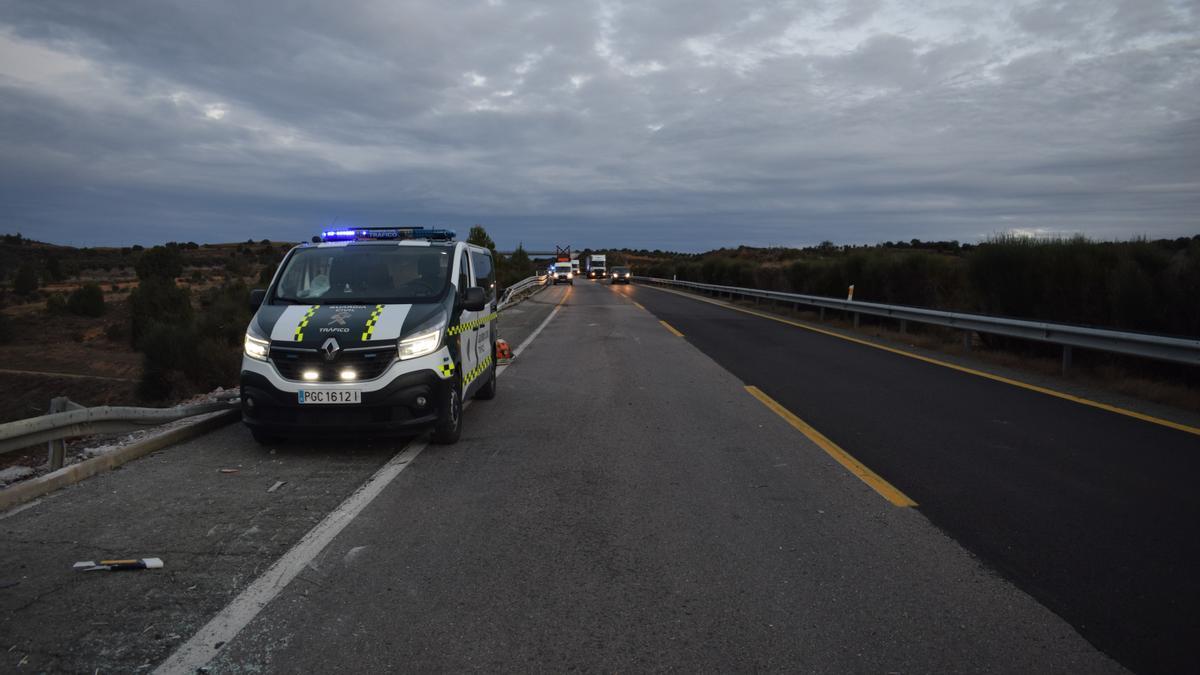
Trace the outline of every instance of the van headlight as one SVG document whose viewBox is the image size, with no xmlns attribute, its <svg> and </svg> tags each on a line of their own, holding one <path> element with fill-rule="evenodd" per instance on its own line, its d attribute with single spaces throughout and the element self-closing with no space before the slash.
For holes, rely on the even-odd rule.
<svg viewBox="0 0 1200 675">
<path fill-rule="evenodd" d="M 269 350 L 269 340 L 261 339 L 247 332 L 244 339 L 244 354 L 250 358 L 262 361 L 267 361 Z"/>
<path fill-rule="evenodd" d="M 428 321 L 411 331 L 409 335 L 400 339 L 398 343 L 398 359 L 405 360 L 424 356 L 434 352 L 440 347 L 446 330 L 447 317 L 444 311 L 438 313 Z"/>
</svg>

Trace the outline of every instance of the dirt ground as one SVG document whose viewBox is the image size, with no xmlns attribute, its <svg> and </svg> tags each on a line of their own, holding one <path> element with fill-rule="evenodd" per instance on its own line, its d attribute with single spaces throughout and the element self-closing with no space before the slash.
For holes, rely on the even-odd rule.
<svg viewBox="0 0 1200 675">
<path fill-rule="evenodd" d="M 46 413 L 51 397 L 67 395 L 81 405 L 136 404 L 136 385 L 141 373 L 141 355 L 133 351 L 128 341 L 129 310 L 124 297 L 128 293 L 106 293 L 107 312 L 99 318 L 47 314 L 44 302 L 11 307 L 5 310 L 12 323 L 14 336 L 10 344 L 0 344 L 0 388 L 4 393 L 0 398 L 0 423 Z M 118 326 L 119 334 L 110 339 L 105 332 L 111 326 Z"/>
</svg>

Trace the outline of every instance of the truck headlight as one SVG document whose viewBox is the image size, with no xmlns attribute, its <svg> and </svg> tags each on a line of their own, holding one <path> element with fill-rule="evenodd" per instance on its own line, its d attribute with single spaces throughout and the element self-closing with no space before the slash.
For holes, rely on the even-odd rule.
<svg viewBox="0 0 1200 675">
<path fill-rule="evenodd" d="M 269 340 L 262 339 L 252 335 L 247 331 L 244 340 L 244 354 L 250 358 L 262 361 L 267 361 L 269 350 Z"/>
<path fill-rule="evenodd" d="M 416 328 L 407 336 L 398 341 L 398 359 L 403 360 L 415 358 L 435 352 L 441 345 L 443 336 L 446 330 L 447 318 L 445 312 L 438 312 L 435 316 Z"/>
</svg>

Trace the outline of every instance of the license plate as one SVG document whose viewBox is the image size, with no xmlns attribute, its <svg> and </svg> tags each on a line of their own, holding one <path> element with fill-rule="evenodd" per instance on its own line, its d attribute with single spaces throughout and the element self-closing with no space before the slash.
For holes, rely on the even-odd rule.
<svg viewBox="0 0 1200 675">
<path fill-rule="evenodd" d="M 300 404 L 356 404 L 361 403 L 361 390 L 298 390 L 298 400 Z"/>
</svg>

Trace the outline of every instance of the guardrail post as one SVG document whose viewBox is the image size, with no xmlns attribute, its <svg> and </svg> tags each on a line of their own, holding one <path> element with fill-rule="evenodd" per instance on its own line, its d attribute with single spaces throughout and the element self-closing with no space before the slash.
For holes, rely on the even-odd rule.
<svg viewBox="0 0 1200 675">
<path fill-rule="evenodd" d="M 819 320 L 824 322 L 825 318 L 825 308 L 823 307 L 819 307 Z"/>
<path fill-rule="evenodd" d="M 900 334 L 907 334 L 907 320 L 901 319 L 900 322 Z"/>
<path fill-rule="evenodd" d="M 52 471 L 62 468 L 65 460 L 65 439 L 55 439 L 48 441 L 48 461 L 49 469 Z M 48 414 L 58 413 L 67 411 L 69 406 L 69 399 L 66 397 L 55 397 L 51 399 Z"/>
<path fill-rule="evenodd" d="M 963 346 L 964 352 L 970 352 L 973 334 L 972 331 L 967 330 L 963 332 Z"/>
<path fill-rule="evenodd" d="M 1062 352 L 1062 375 L 1066 376 L 1072 364 L 1072 345 L 1064 345 Z"/>
<path fill-rule="evenodd" d="M 853 324 L 854 328 L 858 329 L 860 322 L 860 314 L 856 312 L 853 315 Z"/>
</svg>

